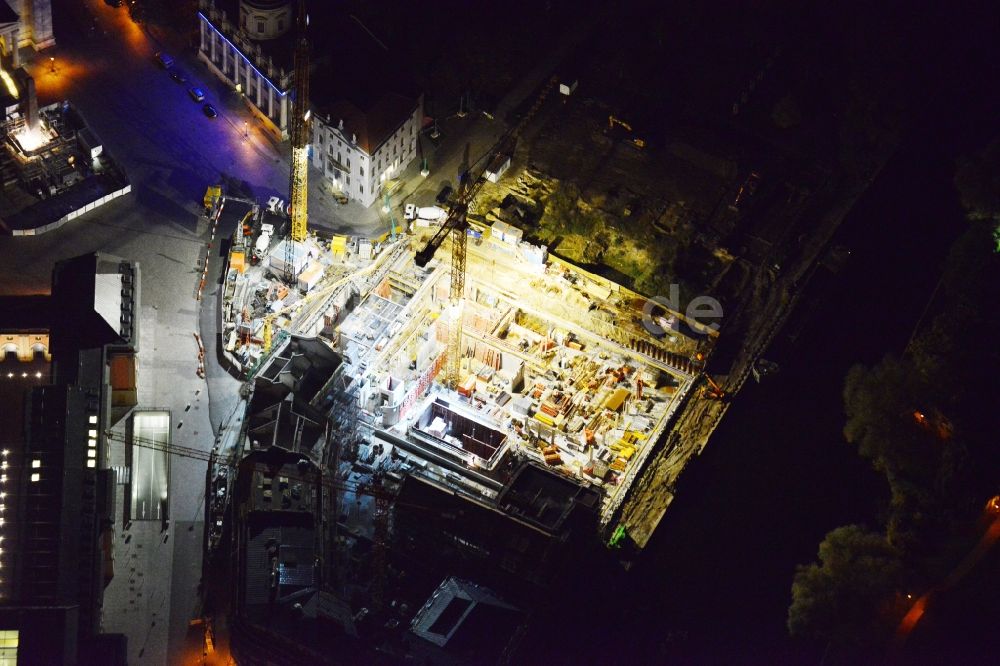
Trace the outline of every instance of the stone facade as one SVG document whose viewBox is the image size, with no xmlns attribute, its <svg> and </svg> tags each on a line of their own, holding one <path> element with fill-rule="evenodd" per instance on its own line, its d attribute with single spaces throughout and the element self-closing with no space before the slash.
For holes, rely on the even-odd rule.
<svg viewBox="0 0 1000 666">
<path fill-rule="evenodd" d="M 227 17 L 225 12 L 217 10 L 209 2 L 203 2 L 199 17 L 200 36 L 199 59 L 206 63 L 214 74 L 241 92 L 251 112 L 262 121 L 264 128 L 281 141 L 288 138 L 290 105 L 289 90 L 291 86 L 292 72 L 275 65 L 268 56 L 264 55 L 259 45 L 245 36 Z"/>
<path fill-rule="evenodd" d="M 6 3 L 20 16 L 20 26 L 18 32 L 18 47 L 29 46 L 36 50 L 40 50 L 56 45 L 53 30 L 51 4 L 50 0 L 6 0 Z"/>
<path fill-rule="evenodd" d="M 416 157 L 416 143 L 423 116 L 422 97 L 415 101 L 409 115 L 401 116 L 401 122 L 386 136 L 370 136 L 360 137 L 352 129 L 349 119 L 346 126 L 343 119 L 317 114 L 313 115 L 312 162 L 314 167 L 320 170 L 331 185 L 349 198 L 369 206 L 377 201 L 385 183 L 397 177 Z"/>
</svg>

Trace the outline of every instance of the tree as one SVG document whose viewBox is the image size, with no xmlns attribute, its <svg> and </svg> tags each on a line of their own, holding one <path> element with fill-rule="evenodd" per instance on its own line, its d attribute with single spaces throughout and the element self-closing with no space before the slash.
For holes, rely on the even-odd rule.
<svg viewBox="0 0 1000 666">
<path fill-rule="evenodd" d="M 797 566 L 792 586 L 792 602 L 788 610 L 787 627 L 792 636 L 827 641 L 835 648 L 857 649 L 877 644 L 885 638 L 898 619 L 895 609 L 898 589 L 902 578 L 902 568 L 898 553 L 881 534 L 868 531 L 859 525 L 850 525 L 837 528 L 828 533 L 818 548 L 819 562 Z"/>
<path fill-rule="evenodd" d="M 972 219 L 987 219 L 1000 220 L 1000 139 L 991 144 L 979 154 L 963 157 L 958 162 L 955 177 L 955 183 L 961 202 Z"/>
<path fill-rule="evenodd" d="M 928 388 L 909 360 L 888 356 L 872 368 L 856 365 L 849 370 L 845 381 L 844 400 L 847 419 L 844 430 L 846 441 L 857 445 L 859 454 L 871 461 L 876 470 L 886 473 L 889 478 L 912 483 L 927 483 L 933 476 L 937 450 L 924 430 L 915 426 L 915 419 L 919 419 L 930 401 Z"/>
</svg>

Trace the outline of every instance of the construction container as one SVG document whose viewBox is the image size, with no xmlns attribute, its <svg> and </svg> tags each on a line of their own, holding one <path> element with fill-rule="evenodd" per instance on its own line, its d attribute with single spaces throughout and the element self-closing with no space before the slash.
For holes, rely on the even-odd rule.
<svg viewBox="0 0 1000 666">
<path fill-rule="evenodd" d="M 505 222 L 498 220 L 491 225 L 491 237 L 501 241 L 505 241 L 506 234 L 513 228 Z"/>
<path fill-rule="evenodd" d="M 630 392 L 627 388 L 618 388 L 608 397 L 604 404 L 604 407 L 612 411 L 616 411 L 621 408 L 622 404 L 628 396 Z"/>
<path fill-rule="evenodd" d="M 245 255 L 244 251 L 233 251 L 230 256 L 230 268 L 237 270 L 241 274 L 245 272 L 246 268 Z"/>
<path fill-rule="evenodd" d="M 508 227 L 504 234 L 503 240 L 507 243 L 516 246 L 523 239 L 523 231 L 515 226 L 507 225 Z"/>
<path fill-rule="evenodd" d="M 330 243 L 330 247 L 331 253 L 338 256 L 342 256 L 345 254 L 347 246 L 347 236 L 333 236 Z"/>
<path fill-rule="evenodd" d="M 288 250 L 288 240 L 283 240 L 270 252 L 269 259 L 269 265 L 273 272 L 278 275 L 284 275 L 290 272 L 297 277 L 301 272 L 308 258 L 304 244 L 295 242 L 292 246 L 292 263 L 289 268 L 286 258 L 286 254 Z"/>
<path fill-rule="evenodd" d="M 522 242 L 518 248 L 523 258 L 530 263 L 535 264 L 544 264 L 547 258 L 547 249 L 543 246 L 538 246 L 531 244 Z"/>
<path fill-rule="evenodd" d="M 371 259 L 372 255 L 372 244 L 370 240 L 366 239 L 360 239 L 358 246 L 358 254 L 359 258 L 364 259 Z"/>
<path fill-rule="evenodd" d="M 596 458 L 593 462 L 593 468 L 592 475 L 599 479 L 603 479 L 606 477 L 608 470 L 608 464 L 604 461 Z"/>
<path fill-rule="evenodd" d="M 312 290 L 323 276 L 323 266 L 317 262 L 312 262 L 298 275 L 298 288 L 302 291 L 307 293 Z"/>
</svg>

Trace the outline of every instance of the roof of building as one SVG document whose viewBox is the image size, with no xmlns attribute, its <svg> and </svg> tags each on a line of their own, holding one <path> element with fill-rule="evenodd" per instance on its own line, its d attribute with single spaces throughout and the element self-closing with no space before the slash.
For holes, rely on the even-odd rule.
<svg viewBox="0 0 1000 666">
<path fill-rule="evenodd" d="M 425 587 L 431 578 L 438 580 L 447 575 L 454 575 L 478 581 L 505 594 L 527 588 L 544 580 L 551 562 L 546 558 L 554 539 L 552 534 L 537 526 L 439 485 L 411 475 L 405 475 L 394 506 L 394 528 L 398 534 L 406 534 L 406 539 L 398 545 L 392 556 L 410 564 L 410 582 L 417 587 Z"/>
<path fill-rule="evenodd" d="M 53 318 L 51 297 L 47 295 L 26 295 L 22 296 L 0 296 L 0 331 L 6 332 L 23 331 L 47 331 L 51 328 Z"/>
<path fill-rule="evenodd" d="M 123 285 L 120 266 L 124 263 L 120 258 L 101 253 L 94 253 L 58 262 L 53 273 L 53 292 L 52 311 L 58 320 L 52 331 L 52 346 L 54 354 L 68 345 L 77 349 L 98 348 L 105 344 L 119 344 L 125 341 L 121 334 L 124 303 L 122 299 Z"/>
<path fill-rule="evenodd" d="M 497 498 L 497 504 L 501 510 L 551 531 L 560 529 L 571 512 L 577 506 L 587 510 L 595 510 L 600 500 L 600 494 L 596 489 L 584 486 L 571 479 L 529 463 L 518 469 L 508 485 Z"/>
<path fill-rule="evenodd" d="M 277 445 L 251 451 L 240 461 L 237 482 L 239 498 L 251 515 L 262 514 L 263 518 L 255 517 L 255 524 L 266 525 L 292 524 L 297 525 L 312 525 L 311 517 L 320 511 L 317 486 L 321 481 L 321 474 L 315 463 L 304 454 L 291 451 Z"/>
<path fill-rule="evenodd" d="M 472 647 L 479 656 L 486 652 L 498 652 L 511 638 L 518 624 L 522 619 L 522 613 L 515 607 L 503 601 L 491 590 L 471 582 L 449 576 L 433 593 L 411 622 L 411 631 L 416 635 L 440 647 L 447 647 L 461 651 Z"/>
<path fill-rule="evenodd" d="M 417 100 L 391 92 L 380 96 L 363 109 L 349 99 L 339 99 L 327 105 L 316 104 L 318 111 L 332 126 L 339 127 L 342 119 L 344 137 L 355 136 L 357 145 L 370 156 L 406 120 L 416 107 Z"/>
<path fill-rule="evenodd" d="M 17 12 L 4 2 L 0 2 L 0 24 L 15 23 L 19 22 L 20 18 Z"/>
</svg>

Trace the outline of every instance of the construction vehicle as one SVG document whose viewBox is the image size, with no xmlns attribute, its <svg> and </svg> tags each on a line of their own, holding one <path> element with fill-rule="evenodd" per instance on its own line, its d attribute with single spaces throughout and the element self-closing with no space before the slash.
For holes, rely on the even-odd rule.
<svg viewBox="0 0 1000 666">
<path fill-rule="evenodd" d="M 467 239 L 468 223 L 466 217 L 470 205 L 486 181 L 485 166 L 489 164 L 499 155 L 513 155 L 520 132 L 540 107 L 548 93 L 556 84 L 558 78 L 552 77 L 542 89 L 529 111 L 522 116 L 517 124 L 501 137 L 490 150 L 469 167 L 460 179 L 459 190 L 442 225 L 425 246 L 415 254 L 415 263 L 420 267 L 426 266 L 447 237 L 452 236 L 451 274 L 449 295 L 452 320 L 449 326 L 446 383 L 450 389 L 457 390 L 460 381 L 462 312 L 466 271 Z M 479 172 L 472 178 L 473 168 Z M 438 202 L 443 197 L 439 193 Z"/>
<path fill-rule="evenodd" d="M 274 230 L 273 224 L 262 224 L 260 233 L 255 243 L 251 259 L 251 263 L 255 265 L 261 261 L 267 253 Z"/>
<path fill-rule="evenodd" d="M 703 376 L 706 382 L 706 385 L 702 387 L 701 393 L 702 397 L 717 400 L 721 400 L 725 399 L 727 395 L 724 389 L 711 378 L 708 374 L 704 374 Z"/>
<path fill-rule="evenodd" d="M 615 127 L 620 127 L 630 134 L 634 132 L 632 126 L 628 123 L 612 115 L 608 115 L 608 131 L 614 131 Z M 646 144 L 643 139 L 633 135 L 626 140 L 640 150 L 644 148 Z"/>
<path fill-rule="evenodd" d="M 216 205 L 220 202 L 223 196 L 222 185 L 214 185 L 207 188 L 203 200 L 203 204 L 206 217 L 211 217 Z"/>
</svg>

